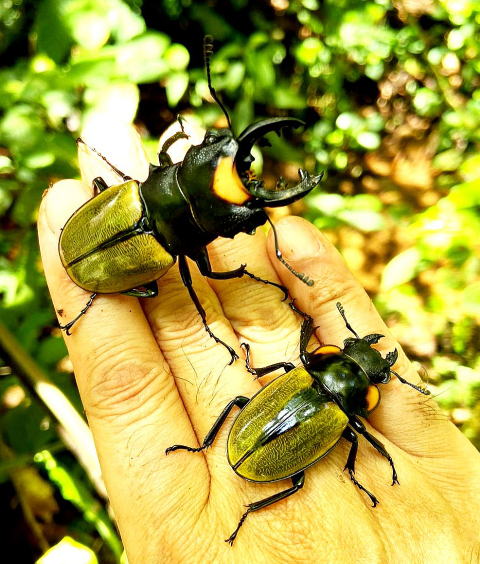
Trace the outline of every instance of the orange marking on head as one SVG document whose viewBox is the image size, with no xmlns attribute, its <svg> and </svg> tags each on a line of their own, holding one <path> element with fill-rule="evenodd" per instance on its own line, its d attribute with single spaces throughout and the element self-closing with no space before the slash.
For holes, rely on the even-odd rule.
<svg viewBox="0 0 480 564">
<path fill-rule="evenodd" d="M 370 385 L 367 389 L 365 400 L 366 400 L 366 408 L 368 412 L 373 411 L 378 405 L 380 401 L 380 393 L 378 387 L 374 385 Z"/>
<path fill-rule="evenodd" d="M 241 205 L 243 204 L 253 196 L 247 191 L 238 174 L 234 165 L 232 157 L 227 156 L 221 158 L 218 164 L 213 177 L 213 192 L 220 198 L 232 204 Z"/>
<path fill-rule="evenodd" d="M 338 346 L 332 345 L 325 345 L 320 347 L 316 350 L 314 354 L 326 355 L 329 354 L 339 354 L 343 351 Z"/>
</svg>

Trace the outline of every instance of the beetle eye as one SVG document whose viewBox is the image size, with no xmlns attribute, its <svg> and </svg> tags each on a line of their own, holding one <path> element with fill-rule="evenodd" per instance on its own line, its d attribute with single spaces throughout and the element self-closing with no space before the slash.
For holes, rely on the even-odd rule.
<svg viewBox="0 0 480 564">
<path fill-rule="evenodd" d="M 205 135 L 204 142 L 206 144 L 212 144 L 216 142 L 217 138 L 215 135 L 209 134 L 208 133 Z"/>
<path fill-rule="evenodd" d="M 380 379 L 377 381 L 380 383 L 385 384 L 389 382 L 391 378 L 391 374 L 389 370 L 383 373 L 380 374 Z"/>
</svg>

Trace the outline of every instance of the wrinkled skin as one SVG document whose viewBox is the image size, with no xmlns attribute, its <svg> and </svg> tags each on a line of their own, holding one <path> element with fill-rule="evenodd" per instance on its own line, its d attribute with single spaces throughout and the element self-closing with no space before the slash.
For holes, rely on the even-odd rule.
<svg viewBox="0 0 480 564">
<path fill-rule="evenodd" d="M 121 295 L 100 296 L 66 339 L 88 420 L 94 436 L 108 492 L 130 563 L 183 562 L 333 562 L 398 563 L 477 562 L 480 557 L 480 455 L 438 409 L 434 402 L 395 380 L 381 387 L 382 402 L 365 425 L 384 444 L 396 463 L 400 484 L 392 487 L 389 464 L 361 437 L 356 468 L 356 478 L 378 497 L 380 504 L 373 510 L 366 496 L 353 485 L 344 469 L 349 446 L 343 439 L 327 457 L 306 471 L 305 487 L 298 494 L 249 516 L 232 548 L 223 541 L 233 531 L 246 505 L 290 486 L 290 481 L 268 484 L 252 484 L 241 479 L 228 467 L 225 450 L 228 422 L 207 453 L 178 452 L 165 456 L 165 448 L 175 443 L 197 445 L 225 404 L 236 395 L 252 396 L 271 376 L 257 382 L 246 372 L 242 358 L 230 367 L 228 353 L 206 334 L 175 266 L 161 279 L 159 298 L 141 301 Z M 349 320 L 360 335 L 379 332 L 388 336 L 377 345 L 383 354 L 398 346 L 401 353 L 394 369 L 412 382 L 419 383 L 418 376 L 378 315 L 368 297 L 327 239 L 306 221 L 290 217 L 278 222 L 281 249 L 294 268 L 316 280 L 311 289 L 292 276 L 275 258 L 271 234 L 267 241 L 261 229 L 255 236 L 240 235 L 232 240 L 217 240 L 209 249 L 215 270 L 229 270 L 246 262 L 251 273 L 287 285 L 298 306 L 314 317 L 318 341 L 342 345 L 343 339 L 350 336 L 334 304 L 341 300 Z M 195 273 L 193 283 L 205 307 L 212 330 L 241 354 L 240 341 L 250 343 L 254 367 L 280 361 L 297 361 L 300 320 L 280 298 L 278 290 L 249 280 L 208 281 Z M 60 264 L 57 247 L 60 229 L 73 211 L 89 197 L 92 178 L 101 175 L 111 184 L 119 179 L 96 157 L 80 146 L 80 158 L 83 181 L 63 180 L 49 189 L 40 207 L 39 230 L 44 266 L 55 309 L 63 309 L 62 323 L 78 314 L 89 295 L 73 284 Z M 87 142 L 100 150 L 128 175 L 141 179 L 147 175 L 147 162 L 135 133 L 120 127 L 86 136 Z M 171 149 L 182 150 L 180 141 Z"/>
</svg>

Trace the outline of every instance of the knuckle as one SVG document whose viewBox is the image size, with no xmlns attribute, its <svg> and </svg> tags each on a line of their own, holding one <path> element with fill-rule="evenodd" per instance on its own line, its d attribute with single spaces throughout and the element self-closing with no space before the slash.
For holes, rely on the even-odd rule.
<svg viewBox="0 0 480 564">
<path fill-rule="evenodd" d="M 160 401 L 168 395 L 168 387 L 174 386 L 166 376 L 168 372 L 166 366 L 150 361 L 132 360 L 131 356 L 117 359 L 113 355 L 109 358 L 97 363 L 90 373 L 88 387 L 84 394 L 85 409 L 88 416 L 103 420 L 123 418 L 136 419 L 144 417 L 151 410 L 158 406 L 156 399 Z"/>
</svg>

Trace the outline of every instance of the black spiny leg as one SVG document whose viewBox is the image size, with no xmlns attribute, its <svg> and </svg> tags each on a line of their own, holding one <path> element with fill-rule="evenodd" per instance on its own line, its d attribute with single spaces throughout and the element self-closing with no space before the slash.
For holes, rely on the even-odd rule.
<svg viewBox="0 0 480 564">
<path fill-rule="evenodd" d="M 249 398 L 242 396 L 237 396 L 227 404 L 205 437 L 201 447 L 191 447 L 184 445 L 174 445 L 166 449 L 165 453 L 166 455 L 175 450 L 186 450 L 189 452 L 199 452 L 211 446 L 223 423 L 224 423 L 232 408 L 236 406 L 242 409 L 249 401 Z"/>
<path fill-rule="evenodd" d="M 358 339 L 360 339 L 359 335 L 357 333 L 352 327 L 348 321 L 343 307 L 341 303 L 337 301 L 336 306 L 345 323 L 347 329 Z M 371 341 L 374 342 L 376 341 Z"/>
<path fill-rule="evenodd" d="M 231 271 L 217 272 L 212 271 L 207 249 L 203 249 L 194 257 L 193 257 L 198 266 L 201 273 L 204 276 L 212 279 L 223 280 L 247 276 L 259 282 L 276 287 L 282 291 L 284 295 L 283 301 L 288 298 L 288 291 L 286 287 L 277 283 L 263 279 L 253 274 L 246 270 L 246 265 L 244 264 L 238 268 Z"/>
<path fill-rule="evenodd" d="M 240 528 L 243 524 L 249 513 L 256 511 L 288 497 L 295 493 L 303 487 L 305 479 L 304 472 L 302 471 L 292 476 L 292 487 L 259 501 L 251 503 L 247 507 L 247 511 L 242 515 L 236 528 L 229 538 L 224 541 L 232 545 L 237 535 Z"/>
<path fill-rule="evenodd" d="M 316 328 L 313 325 L 313 319 L 311 316 L 297 308 L 293 300 L 289 305 L 293 311 L 300 315 L 304 318 L 301 329 L 300 338 L 300 358 L 303 364 L 308 365 L 308 359 L 309 353 L 307 352 L 307 348 L 310 340 Z"/>
<path fill-rule="evenodd" d="M 79 137 L 78 139 L 77 137 L 77 143 L 81 143 L 87 147 L 111 167 L 111 169 L 119 175 L 123 180 L 125 182 L 126 182 L 133 179 L 132 178 L 121 171 L 111 163 L 110 164 L 109 160 L 94 148 L 89 146 L 83 139 Z"/>
<path fill-rule="evenodd" d="M 290 264 L 286 262 L 279 248 L 278 238 L 275 226 L 267 215 L 267 219 L 272 229 L 274 237 L 274 241 L 276 256 L 279 261 L 295 276 L 304 283 L 309 286 L 313 286 L 315 282 L 306 275 L 295 270 Z"/>
<path fill-rule="evenodd" d="M 274 371 L 283 368 L 286 374 L 287 373 L 295 368 L 294 364 L 287 362 L 281 362 L 272 364 L 264 367 L 258 368 L 253 368 L 250 364 L 250 346 L 246 343 L 242 343 L 241 347 L 245 349 L 246 355 L 246 367 L 248 372 L 254 375 L 256 379 L 257 379 Z"/>
<path fill-rule="evenodd" d="M 377 498 L 355 479 L 355 462 L 357 454 L 358 448 L 358 437 L 351 429 L 347 427 L 344 431 L 342 435 L 345 439 L 352 443 L 352 444 L 344 470 L 348 470 L 349 472 L 350 478 L 355 485 L 361 490 L 365 492 L 369 497 L 372 503 L 372 507 L 375 507 L 379 502 Z"/>
<path fill-rule="evenodd" d="M 230 365 L 239 358 L 237 354 L 232 347 L 231 347 L 213 333 L 207 323 L 205 311 L 200 302 L 200 301 L 193 288 L 191 276 L 186 259 L 184 255 L 179 255 L 179 269 L 183 283 L 186 287 L 193 302 L 202 320 L 205 329 L 210 337 L 214 339 L 218 343 L 223 345 L 227 349 L 231 356 Z"/>
<path fill-rule="evenodd" d="M 430 395 L 430 393 L 427 389 L 420 386 L 414 384 L 408 381 L 401 376 L 395 371 L 391 369 L 390 370 L 397 378 L 402 384 L 406 384 L 414 389 L 419 392 L 425 395 Z"/>
<path fill-rule="evenodd" d="M 71 335 L 70 329 L 87 311 L 91 306 L 94 300 L 97 295 L 97 293 L 92 293 L 88 301 L 85 306 L 75 318 L 69 322 L 64 325 L 60 324 L 59 325 L 59 326 L 61 330 L 65 330 L 67 335 Z"/>
<path fill-rule="evenodd" d="M 141 298 L 150 298 L 158 296 L 158 286 L 156 281 L 152 281 L 152 282 L 145 284 L 140 288 L 134 288 L 130 290 L 121 293 L 134 297 Z"/>
<path fill-rule="evenodd" d="M 168 154 L 168 150 L 177 140 L 182 139 L 188 139 L 189 135 L 185 133 L 183 123 L 183 118 L 179 115 L 177 115 L 177 121 L 180 123 L 181 131 L 175 133 L 167 139 L 165 141 L 162 146 L 158 156 L 159 164 L 160 168 L 165 168 L 173 165 L 171 158 Z"/>
<path fill-rule="evenodd" d="M 349 423 L 357 433 L 364 436 L 367 441 L 383 456 L 388 460 L 390 465 L 392 469 L 392 486 L 399 483 L 393 460 L 389 454 L 386 450 L 383 444 L 379 441 L 370 433 L 366 429 L 364 425 L 357 417 L 354 416 L 349 419 Z"/>
</svg>

